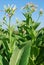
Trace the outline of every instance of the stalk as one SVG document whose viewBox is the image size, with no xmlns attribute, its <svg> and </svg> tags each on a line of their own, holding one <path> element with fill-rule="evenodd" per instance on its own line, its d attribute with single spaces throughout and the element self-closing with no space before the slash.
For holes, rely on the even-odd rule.
<svg viewBox="0 0 44 65">
<path fill-rule="evenodd" d="M 9 35 L 10 47 L 10 53 L 11 51 L 11 26 L 10 25 L 11 21 L 11 17 L 9 17 Z"/>
</svg>

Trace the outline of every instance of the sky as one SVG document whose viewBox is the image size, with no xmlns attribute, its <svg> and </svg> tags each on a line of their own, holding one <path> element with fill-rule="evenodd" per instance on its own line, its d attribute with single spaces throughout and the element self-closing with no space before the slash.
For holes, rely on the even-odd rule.
<svg viewBox="0 0 44 65">
<path fill-rule="evenodd" d="M 0 10 L 3 10 L 4 9 L 4 5 L 8 5 L 8 4 L 12 5 L 12 4 L 16 5 L 17 9 L 15 15 L 14 14 L 12 21 L 14 22 L 11 22 L 15 24 L 15 18 L 17 18 L 21 20 L 25 18 L 24 17 L 22 14 L 21 7 L 25 6 L 28 2 L 31 2 L 37 5 L 38 5 L 38 9 L 34 14 L 33 12 L 33 16 L 32 16 L 35 21 L 37 20 L 39 8 L 40 10 L 42 8 L 44 11 L 44 0 L 0 0 Z M 39 23 L 40 21 L 41 23 L 40 27 L 44 27 L 44 15 L 39 19 Z M 0 21 L 1 21 L 4 14 L 5 13 L 0 11 Z"/>
</svg>

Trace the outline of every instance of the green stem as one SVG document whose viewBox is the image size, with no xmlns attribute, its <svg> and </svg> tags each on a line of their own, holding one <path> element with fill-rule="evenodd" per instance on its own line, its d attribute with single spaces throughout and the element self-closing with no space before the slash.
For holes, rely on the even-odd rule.
<svg viewBox="0 0 44 65">
<path fill-rule="evenodd" d="M 11 17 L 9 17 L 9 29 L 10 27 Z"/>
<path fill-rule="evenodd" d="M 11 17 L 9 17 L 9 34 L 10 46 L 10 53 L 11 51 L 11 26 L 10 25 L 11 21 Z"/>
</svg>

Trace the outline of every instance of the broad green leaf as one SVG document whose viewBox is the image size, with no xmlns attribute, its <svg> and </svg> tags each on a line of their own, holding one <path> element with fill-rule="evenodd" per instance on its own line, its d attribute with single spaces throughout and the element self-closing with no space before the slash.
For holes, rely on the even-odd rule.
<svg viewBox="0 0 44 65">
<path fill-rule="evenodd" d="M 19 65 L 27 65 L 29 61 L 30 54 L 31 48 L 31 42 L 28 42 L 24 49 L 24 51 L 21 58 Z"/>
<path fill-rule="evenodd" d="M 19 65 L 19 62 L 24 49 L 25 48 L 20 49 L 17 47 L 16 47 L 10 59 L 10 61 L 9 65 Z"/>
</svg>

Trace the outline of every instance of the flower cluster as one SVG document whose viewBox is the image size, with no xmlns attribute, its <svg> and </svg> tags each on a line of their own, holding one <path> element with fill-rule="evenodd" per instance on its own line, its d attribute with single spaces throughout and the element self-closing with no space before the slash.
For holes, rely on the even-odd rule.
<svg viewBox="0 0 44 65">
<path fill-rule="evenodd" d="M 13 15 L 16 9 L 16 6 L 13 6 L 13 7 L 9 5 L 7 6 L 9 7 L 5 6 L 4 7 L 5 11 L 8 15 L 10 17 Z"/>
<path fill-rule="evenodd" d="M 31 2 L 32 3 L 27 3 L 26 6 L 25 6 L 21 9 L 25 9 L 32 12 L 36 11 L 37 7 L 37 5 L 36 5 Z"/>
</svg>

